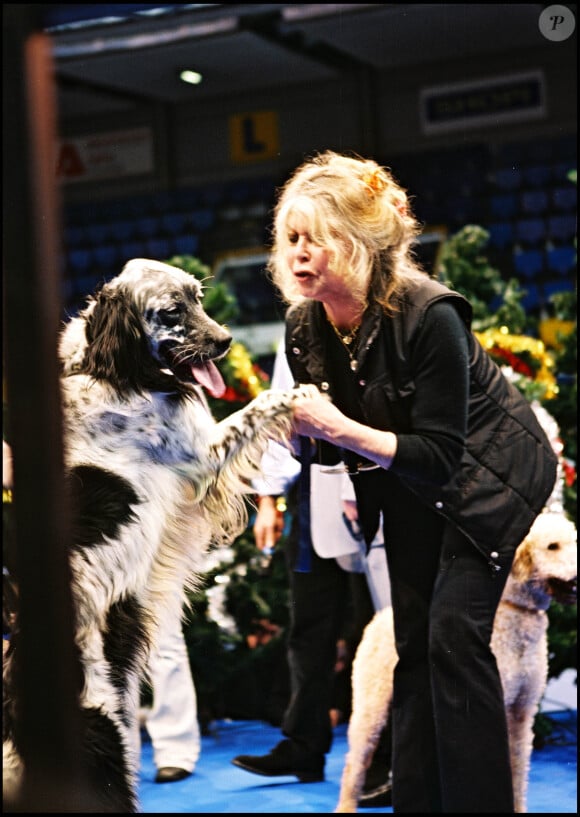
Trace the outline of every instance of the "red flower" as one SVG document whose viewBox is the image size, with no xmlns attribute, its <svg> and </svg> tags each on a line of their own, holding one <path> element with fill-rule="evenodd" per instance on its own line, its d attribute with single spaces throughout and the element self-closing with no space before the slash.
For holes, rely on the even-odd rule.
<svg viewBox="0 0 580 817">
<path fill-rule="evenodd" d="M 576 471 L 575 464 L 570 460 L 564 458 L 562 467 L 563 469 L 565 482 L 567 487 L 571 487 L 575 483 L 576 479 Z"/>
</svg>

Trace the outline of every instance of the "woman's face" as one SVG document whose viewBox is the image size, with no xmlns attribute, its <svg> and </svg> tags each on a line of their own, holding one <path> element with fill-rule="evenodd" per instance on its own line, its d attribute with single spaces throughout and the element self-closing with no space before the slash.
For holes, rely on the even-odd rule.
<svg viewBox="0 0 580 817">
<path fill-rule="evenodd" d="M 321 301 L 330 305 L 337 301 L 343 303 L 350 298 L 350 292 L 342 276 L 332 269 L 332 254 L 326 249 L 313 241 L 308 230 L 308 224 L 300 218 L 294 218 L 288 226 L 286 257 L 289 269 L 293 276 L 303 297 Z"/>
</svg>

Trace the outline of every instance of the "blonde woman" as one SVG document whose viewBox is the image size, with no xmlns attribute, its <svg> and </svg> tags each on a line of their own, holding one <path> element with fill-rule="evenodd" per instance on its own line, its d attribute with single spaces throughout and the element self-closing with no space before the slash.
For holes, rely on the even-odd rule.
<svg viewBox="0 0 580 817">
<path fill-rule="evenodd" d="M 286 355 L 296 382 L 317 384 L 321 396 L 300 400 L 295 411 L 295 431 L 316 443 L 310 456 L 333 471 L 343 461 L 353 481 L 361 524 L 367 544 L 374 538 L 382 513 L 399 659 L 395 674 L 393 708 L 393 806 L 395 812 L 511 813 L 514 809 L 505 716 L 499 675 L 489 644 L 495 612 L 516 550 L 553 488 L 556 476 L 556 455 L 529 405 L 486 354 L 470 330 L 471 309 L 467 300 L 424 273 L 413 258 L 413 244 L 420 230 L 406 194 L 389 171 L 372 160 L 328 151 L 302 164 L 281 190 L 275 212 L 270 273 L 289 307 L 286 317 Z"/>
</svg>

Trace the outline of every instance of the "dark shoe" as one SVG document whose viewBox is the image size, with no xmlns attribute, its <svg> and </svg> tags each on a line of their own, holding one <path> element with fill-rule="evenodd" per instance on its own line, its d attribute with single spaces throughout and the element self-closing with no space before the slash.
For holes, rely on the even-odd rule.
<svg viewBox="0 0 580 817">
<path fill-rule="evenodd" d="M 392 777 L 389 771 L 387 780 L 377 785 L 375 780 L 374 788 L 370 788 L 367 780 L 357 802 L 360 808 L 375 808 L 388 807 L 392 805 Z"/>
<path fill-rule="evenodd" d="M 155 779 L 155 783 L 166 783 L 179 781 L 191 775 L 191 772 L 179 767 L 162 767 L 158 769 Z"/>
<path fill-rule="evenodd" d="M 232 759 L 233 764 L 247 771 L 257 774 L 270 777 L 281 776 L 296 776 L 300 782 L 318 782 L 324 780 L 324 766 L 325 760 L 324 755 L 308 754 L 301 750 L 292 740 L 283 740 L 267 754 L 262 756 L 240 755 Z"/>
</svg>

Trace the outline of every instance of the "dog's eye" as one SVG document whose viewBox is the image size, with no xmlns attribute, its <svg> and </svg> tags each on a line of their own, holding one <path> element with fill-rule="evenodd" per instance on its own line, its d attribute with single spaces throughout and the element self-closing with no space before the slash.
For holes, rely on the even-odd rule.
<svg viewBox="0 0 580 817">
<path fill-rule="evenodd" d="M 553 542 L 549 544 L 548 543 L 547 549 L 550 550 L 558 550 L 560 546 L 558 542 Z"/>
<path fill-rule="evenodd" d="M 165 309 L 160 309 L 158 313 L 161 320 L 165 325 L 169 326 L 173 326 L 177 325 L 180 321 L 181 317 L 181 310 L 176 307 Z"/>
</svg>

